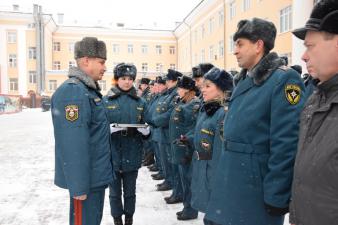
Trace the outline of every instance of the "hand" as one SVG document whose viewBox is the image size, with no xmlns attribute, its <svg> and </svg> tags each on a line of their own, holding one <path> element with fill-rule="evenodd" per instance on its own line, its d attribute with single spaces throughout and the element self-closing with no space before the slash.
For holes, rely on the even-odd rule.
<svg viewBox="0 0 338 225">
<path fill-rule="evenodd" d="M 82 201 L 87 199 L 87 195 L 83 195 L 79 196 L 74 196 L 73 198 L 77 200 L 81 200 Z"/>
<path fill-rule="evenodd" d="M 188 139 L 185 135 L 181 135 L 180 138 L 180 143 L 185 144 L 183 145 L 188 145 L 189 144 L 189 140 Z"/>
<path fill-rule="evenodd" d="M 126 128 L 117 128 L 113 126 L 115 125 L 111 124 L 110 127 L 110 132 L 111 134 L 122 130 L 126 130 Z"/>
<path fill-rule="evenodd" d="M 150 131 L 150 129 L 148 125 L 147 127 L 143 128 L 137 128 L 137 131 L 141 133 L 141 134 L 145 136 L 149 135 Z"/>
</svg>

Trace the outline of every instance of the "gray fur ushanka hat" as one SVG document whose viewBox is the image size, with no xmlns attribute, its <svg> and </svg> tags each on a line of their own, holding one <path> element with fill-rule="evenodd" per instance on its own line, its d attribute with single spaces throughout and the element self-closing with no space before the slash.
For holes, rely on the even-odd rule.
<svg viewBox="0 0 338 225">
<path fill-rule="evenodd" d="M 233 37 L 234 42 L 235 41 L 240 38 L 243 38 L 248 39 L 253 42 L 257 42 L 258 40 L 262 40 L 264 43 L 266 53 L 267 52 L 274 48 L 275 40 L 277 31 L 275 26 L 272 22 L 258 18 L 254 18 L 251 20 L 240 20 L 237 26 L 237 30 Z"/>
<path fill-rule="evenodd" d="M 74 52 L 74 58 L 77 59 L 84 57 L 95 58 L 100 58 L 106 60 L 107 58 L 106 44 L 102 41 L 99 40 L 95 37 L 84 37 L 82 40 L 75 43 Z"/>
</svg>

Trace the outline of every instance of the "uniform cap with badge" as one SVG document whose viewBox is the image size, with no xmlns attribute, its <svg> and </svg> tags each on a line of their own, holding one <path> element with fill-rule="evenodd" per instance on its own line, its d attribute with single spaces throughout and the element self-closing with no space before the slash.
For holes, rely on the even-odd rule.
<svg viewBox="0 0 338 225">
<path fill-rule="evenodd" d="M 74 58 L 77 59 L 84 57 L 105 59 L 106 61 L 107 56 L 106 45 L 104 42 L 99 40 L 95 37 L 84 37 L 82 40 L 75 43 L 74 52 Z"/>
<path fill-rule="evenodd" d="M 120 63 L 116 65 L 113 72 L 114 72 L 114 79 L 117 80 L 121 77 L 125 76 L 129 76 L 134 80 L 136 79 L 137 71 L 136 67 L 134 65 L 125 63 Z"/>
<path fill-rule="evenodd" d="M 309 19 L 306 23 L 305 27 L 299 28 L 293 31 L 292 33 L 298 38 L 304 40 L 306 35 L 307 31 L 323 31 L 334 34 L 338 34 L 338 1 L 336 0 L 322 0 L 315 5 L 313 9 Z"/>
<path fill-rule="evenodd" d="M 181 76 L 183 77 L 179 78 L 177 85 L 177 87 L 189 90 L 194 90 L 196 89 L 195 85 L 195 81 L 190 77 L 186 76 Z"/>
<path fill-rule="evenodd" d="M 210 63 L 202 63 L 197 66 L 192 68 L 192 77 L 194 78 L 203 77 L 208 71 L 214 67 L 214 65 Z"/>
</svg>

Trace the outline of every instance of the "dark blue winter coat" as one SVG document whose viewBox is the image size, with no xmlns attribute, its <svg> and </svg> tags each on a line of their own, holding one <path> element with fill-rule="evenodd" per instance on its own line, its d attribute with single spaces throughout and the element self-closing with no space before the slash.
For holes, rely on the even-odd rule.
<svg viewBox="0 0 338 225">
<path fill-rule="evenodd" d="M 78 196 L 88 194 L 91 189 L 104 186 L 111 182 L 113 177 L 112 172 L 110 145 L 110 136 L 109 125 L 97 83 L 77 68 L 71 68 L 69 72 L 70 79 L 66 80 L 55 92 L 52 97 L 51 109 L 54 128 L 55 144 L 55 184 L 60 187 L 68 189 L 71 196 Z"/>
<path fill-rule="evenodd" d="M 207 211 L 206 218 L 220 224 L 253 225 L 261 224 L 268 225 L 283 225 L 283 216 L 272 216 L 266 211 L 273 207 L 287 210 L 289 204 L 294 162 L 297 147 L 299 124 L 299 118 L 304 102 L 304 86 L 302 80 L 294 70 L 281 67 L 282 63 L 275 53 L 270 53 L 255 67 L 250 76 L 246 76 L 246 71 L 242 71 L 237 78 L 237 84 L 233 92 L 224 124 L 224 147 L 216 171 L 213 187 Z"/>
<path fill-rule="evenodd" d="M 160 93 L 155 95 L 148 104 L 147 110 L 145 114 L 145 121 L 149 124 L 151 125 L 151 136 L 150 138 L 151 140 L 159 143 L 161 140 L 161 129 L 160 127 L 156 127 L 155 124 L 153 124 L 152 120 L 157 112 L 156 113 L 157 108 L 157 104 L 161 99 L 165 97 L 165 91 L 164 93 Z"/>
<path fill-rule="evenodd" d="M 121 91 L 118 87 L 113 87 L 104 98 L 104 102 L 106 107 L 109 123 L 132 124 L 144 124 L 144 112 L 146 109 L 146 104 L 144 100 L 136 95 L 136 90 L 133 86 L 128 92 Z M 131 133 L 127 133 L 123 131 L 115 132 L 111 134 L 112 148 L 113 169 L 116 171 L 121 171 L 125 172 L 137 170 L 141 167 L 142 159 L 143 137 L 136 129 Z"/>
<path fill-rule="evenodd" d="M 182 135 L 186 136 L 187 132 L 195 128 L 196 120 L 199 111 L 200 105 L 200 101 L 197 97 L 189 102 L 185 103 L 181 101 L 175 105 L 175 107 L 171 115 L 169 125 L 169 140 L 171 144 L 171 150 L 173 155 L 172 158 L 172 162 L 176 164 L 184 163 L 187 159 L 192 157 L 193 146 L 187 146 L 181 145 L 176 142 Z"/>
<path fill-rule="evenodd" d="M 225 108 L 218 102 L 208 102 L 203 105 L 197 119 L 194 135 L 194 147 L 195 151 L 193 156 L 192 165 L 192 176 L 191 191 L 192 193 L 191 204 L 193 208 L 201 212 L 205 212 L 206 210 L 210 195 L 214 171 L 218 161 L 222 145 L 220 133 L 221 124 L 225 115 Z"/>
</svg>

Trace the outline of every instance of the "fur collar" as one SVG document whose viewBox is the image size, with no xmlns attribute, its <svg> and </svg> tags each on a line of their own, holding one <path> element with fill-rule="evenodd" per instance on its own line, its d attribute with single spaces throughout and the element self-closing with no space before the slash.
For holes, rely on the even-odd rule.
<svg viewBox="0 0 338 225">
<path fill-rule="evenodd" d="M 129 91 L 125 91 L 121 90 L 118 86 L 114 86 L 108 91 L 107 96 L 109 98 L 116 98 L 122 95 L 128 95 L 132 98 L 137 100 L 138 99 L 140 98 L 137 95 L 136 89 L 133 86 Z"/>
<path fill-rule="evenodd" d="M 96 82 L 89 76 L 85 73 L 79 68 L 77 67 L 71 67 L 69 70 L 68 78 L 75 78 L 79 80 L 84 83 L 84 84 L 90 88 L 95 90 L 99 92 L 100 90 L 100 88 L 97 82 Z"/>
<path fill-rule="evenodd" d="M 260 61 L 253 69 L 251 72 L 253 79 L 255 85 L 260 85 L 265 82 L 264 81 L 268 79 L 273 72 L 278 68 L 284 65 L 283 61 L 276 53 L 272 52 L 264 56 Z M 235 76 L 234 80 L 235 86 L 242 79 L 244 79 L 247 73 L 247 69 L 243 69 L 240 73 Z"/>
</svg>

